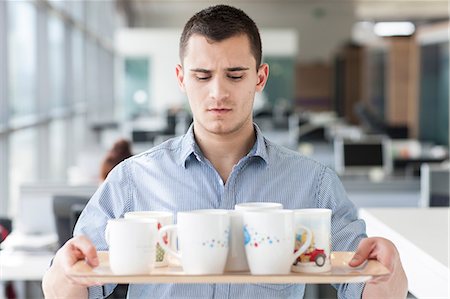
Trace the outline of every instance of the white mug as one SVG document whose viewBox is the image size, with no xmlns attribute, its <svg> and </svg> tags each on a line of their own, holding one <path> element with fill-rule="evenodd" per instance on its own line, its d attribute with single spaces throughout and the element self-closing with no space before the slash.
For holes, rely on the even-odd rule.
<svg viewBox="0 0 450 299">
<path fill-rule="evenodd" d="M 106 241 L 109 246 L 109 261 L 112 272 L 119 275 L 128 275 L 149 274 L 155 266 L 155 252 L 157 236 L 157 221 L 154 219 L 128 219 L 121 218 L 117 219 L 112 219 L 108 220 L 105 232 L 105 237 Z"/>
<path fill-rule="evenodd" d="M 244 228 L 245 250 L 251 274 L 256 275 L 282 275 L 289 274 L 293 263 L 308 247 L 311 240 L 311 232 L 308 228 L 298 225 L 296 226 L 294 220 L 294 212 L 291 210 L 253 210 L 244 212 Z M 306 232 L 306 242 L 295 252 L 295 242 L 296 234 Z"/>
<path fill-rule="evenodd" d="M 231 230 L 230 243 L 230 247 L 228 255 L 226 264 L 225 271 L 235 272 L 242 271 L 249 271 L 249 268 L 245 252 L 244 242 L 243 219 L 243 212 L 245 211 L 259 209 L 282 209 L 283 205 L 279 203 L 265 202 L 249 202 L 235 205 L 235 210 L 230 212 Z"/>
<path fill-rule="evenodd" d="M 177 224 L 162 227 L 159 232 L 159 240 L 161 245 L 165 251 L 180 260 L 186 274 L 202 275 L 211 274 L 222 274 L 224 271 L 228 250 L 230 227 L 230 217 L 227 210 L 197 210 L 186 212 L 177 212 Z M 177 230 L 177 235 L 180 251 L 176 251 L 171 248 L 162 242 L 164 234 L 173 230 Z"/>
<path fill-rule="evenodd" d="M 133 218 L 134 219 L 153 219 L 157 220 L 157 226 L 158 230 L 164 226 L 173 224 L 173 213 L 168 211 L 133 211 L 125 213 L 124 218 L 129 219 Z M 168 259 L 163 248 L 160 245 L 157 241 L 156 250 L 156 262 L 155 267 L 162 267 L 168 265 Z M 164 241 L 167 245 L 171 246 L 171 238 L 167 233 L 164 237 Z"/>
<path fill-rule="evenodd" d="M 235 210 L 244 211 L 246 211 L 256 209 L 283 209 L 283 205 L 281 203 L 269 202 L 246 202 L 244 203 L 240 203 L 235 205 Z"/>
<path fill-rule="evenodd" d="M 309 246 L 304 253 L 299 256 L 292 267 L 292 271 L 297 272 L 311 273 L 326 272 L 331 270 L 331 261 L 330 257 L 331 251 L 331 219 L 332 211 L 329 209 L 321 209 L 315 208 L 313 209 L 302 209 L 294 210 L 295 223 L 298 225 L 303 225 L 308 227 L 312 233 L 312 239 Z M 296 243 L 296 248 L 300 246 L 304 242 L 305 236 L 297 236 Z"/>
</svg>

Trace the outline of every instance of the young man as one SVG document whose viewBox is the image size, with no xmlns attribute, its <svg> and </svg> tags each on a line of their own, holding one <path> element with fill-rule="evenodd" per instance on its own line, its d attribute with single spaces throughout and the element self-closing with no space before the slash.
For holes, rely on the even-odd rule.
<svg viewBox="0 0 450 299">
<path fill-rule="evenodd" d="M 333 210 L 332 225 L 332 250 L 358 250 L 351 265 L 356 266 L 369 258 L 377 259 L 391 270 L 391 274 L 381 281 L 373 281 L 366 284 L 344 284 L 335 286 L 341 298 L 400 298 L 406 296 L 407 284 L 397 250 L 390 241 L 380 238 L 366 238 L 364 222 L 357 219 L 356 209 L 347 198 L 342 185 L 334 172 L 318 163 L 270 142 L 263 137 L 259 129 L 253 124 L 252 109 L 255 92 L 262 91 L 267 81 L 269 70 L 267 64 L 261 64 L 261 44 L 258 30 L 254 22 L 241 10 L 229 6 L 219 5 L 201 11 L 192 17 L 185 26 L 180 42 L 180 54 L 181 64 L 176 67 L 176 74 L 180 88 L 187 94 L 194 118 L 193 124 L 185 135 L 168 141 L 146 152 L 126 160 L 115 168 L 94 195 L 82 214 L 76 227 L 74 238 L 70 240 L 57 252 L 52 265 L 44 277 L 43 288 L 47 298 L 103 298 L 112 292 L 114 285 L 96 286 L 94 281 L 72 279 L 66 275 L 68 269 L 80 259 L 85 259 L 93 266 L 98 265 L 97 250 L 107 250 L 103 234 L 107 219 L 121 217 L 125 212 L 135 210 L 160 210 L 181 211 L 208 208 L 232 209 L 236 203 L 251 201 L 278 201 L 288 209 L 314 207 L 329 208 Z M 148 284 L 150 285 L 129 285 L 128 298 L 302 298 L 305 285 L 249 284 Z"/>
</svg>

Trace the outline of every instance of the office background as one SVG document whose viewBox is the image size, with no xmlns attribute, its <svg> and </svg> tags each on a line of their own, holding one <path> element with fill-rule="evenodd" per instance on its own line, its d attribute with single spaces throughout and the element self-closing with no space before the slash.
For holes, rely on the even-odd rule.
<svg viewBox="0 0 450 299">
<path fill-rule="evenodd" d="M 132 141 L 133 151 L 137 153 L 172 136 L 182 134 L 190 123 L 190 115 L 186 100 L 176 85 L 174 67 L 178 60 L 178 37 L 185 22 L 194 13 L 216 1 L 159 1 L 147 0 L 69 1 L 32 0 L 28 1 L 0 1 L 0 217 L 25 219 L 23 229 L 31 231 L 35 218 L 51 216 L 49 206 L 32 198 L 49 198 L 56 194 L 91 195 L 97 185 L 100 161 L 117 138 L 126 138 Z M 270 63 L 270 78 L 265 92 L 255 100 L 255 119 L 270 139 L 310 156 L 339 171 L 336 161 L 336 136 L 340 140 L 369 133 L 386 136 L 391 142 L 392 171 L 383 169 L 385 161 L 377 163 L 382 172 L 370 170 L 370 165 L 355 173 L 340 173 L 350 197 L 360 207 L 416 207 L 421 205 L 420 169 L 422 162 L 442 163 L 448 160 L 449 131 L 449 4 L 445 0 L 337 1 L 224 1 L 245 10 L 261 28 L 264 61 Z M 385 21 L 409 21 L 415 28 L 408 33 L 375 34 L 377 23 Z M 43 231 L 54 230 L 52 218 L 41 226 Z M 448 190 L 448 179 L 438 187 Z M 382 199 L 383 190 L 387 190 L 389 196 Z M 38 214 L 42 205 L 48 209 Z"/>
</svg>

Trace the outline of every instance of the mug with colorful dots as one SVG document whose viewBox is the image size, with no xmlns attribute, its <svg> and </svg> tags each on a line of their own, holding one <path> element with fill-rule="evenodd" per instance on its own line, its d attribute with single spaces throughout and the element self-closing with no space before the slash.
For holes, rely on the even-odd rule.
<svg viewBox="0 0 450 299">
<path fill-rule="evenodd" d="M 135 219 L 153 219 L 157 220 L 158 230 L 164 226 L 173 224 L 173 213 L 169 211 L 134 211 L 125 213 L 124 218 Z M 158 242 L 156 246 L 156 261 L 155 266 L 159 267 L 168 266 L 168 259 L 166 254 L 164 250 Z M 165 234 L 163 238 L 164 244 L 171 246 L 171 239 L 169 234 Z"/>
<path fill-rule="evenodd" d="M 208 209 L 204 210 L 197 210 L 177 213 L 177 224 L 162 227 L 159 231 L 159 242 L 165 251 L 181 261 L 183 269 L 186 274 L 196 275 L 223 274 L 228 254 L 230 231 L 230 217 L 227 210 L 215 209 Z M 172 231 L 176 231 L 178 242 L 179 251 L 174 250 L 169 246 L 163 243 L 163 239 L 166 233 L 170 233 Z"/>
<path fill-rule="evenodd" d="M 245 252 L 244 242 L 243 225 L 243 214 L 245 211 L 263 209 L 283 209 L 283 205 L 281 203 L 269 202 L 246 202 L 244 203 L 240 203 L 235 205 L 235 210 L 230 211 L 231 232 L 230 241 L 230 247 L 228 255 L 226 264 L 225 271 L 232 272 L 236 272 L 249 271 L 249 269 Z"/>
<path fill-rule="evenodd" d="M 253 210 L 244 212 L 244 242 L 247 259 L 251 274 L 256 275 L 281 275 L 290 274 L 292 263 L 309 247 L 311 240 L 312 233 L 307 227 L 295 224 L 294 215 L 294 210 Z M 305 234 L 305 241 L 301 247 L 295 249 L 295 240 L 297 234 Z"/>
</svg>

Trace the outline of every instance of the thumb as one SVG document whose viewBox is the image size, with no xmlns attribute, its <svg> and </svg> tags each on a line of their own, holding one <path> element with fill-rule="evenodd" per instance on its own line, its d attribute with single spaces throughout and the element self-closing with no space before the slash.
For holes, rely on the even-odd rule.
<svg viewBox="0 0 450 299">
<path fill-rule="evenodd" d="M 354 255 L 349 263 L 350 266 L 355 267 L 359 266 L 360 265 L 369 258 L 369 256 L 372 250 L 373 244 L 372 240 L 369 238 L 368 238 L 361 240 L 361 241 Z"/>
</svg>

